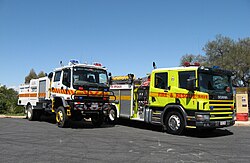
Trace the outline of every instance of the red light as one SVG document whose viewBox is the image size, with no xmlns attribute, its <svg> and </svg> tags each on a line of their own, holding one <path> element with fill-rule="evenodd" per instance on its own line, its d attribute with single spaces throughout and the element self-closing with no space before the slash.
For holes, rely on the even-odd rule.
<svg viewBox="0 0 250 163">
<path fill-rule="evenodd" d="M 183 64 L 185 67 L 194 66 L 200 66 L 200 63 L 197 62 L 193 63 L 188 62 L 184 62 Z"/>
<path fill-rule="evenodd" d="M 83 90 L 83 87 L 79 87 L 79 90 Z"/>
<path fill-rule="evenodd" d="M 196 62 L 195 61 L 194 66 L 200 66 L 200 63 Z"/>
<path fill-rule="evenodd" d="M 185 62 L 182 64 L 186 67 L 190 66 L 190 62 Z"/>
<path fill-rule="evenodd" d="M 103 65 L 100 63 L 95 62 L 94 64 L 93 62 L 93 65 L 101 67 Z"/>
<path fill-rule="evenodd" d="M 226 92 L 228 93 L 232 92 L 231 91 L 230 87 L 226 87 Z"/>
</svg>

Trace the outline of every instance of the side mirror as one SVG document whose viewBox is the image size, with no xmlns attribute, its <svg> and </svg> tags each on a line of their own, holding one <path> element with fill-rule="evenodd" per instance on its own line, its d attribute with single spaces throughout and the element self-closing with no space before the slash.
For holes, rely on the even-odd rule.
<svg viewBox="0 0 250 163">
<path fill-rule="evenodd" d="M 128 79 L 129 77 L 130 84 L 133 84 L 134 78 L 134 74 L 128 74 Z"/>
<path fill-rule="evenodd" d="M 48 76 L 49 79 L 52 79 L 53 75 L 53 72 L 50 72 Z"/>
<path fill-rule="evenodd" d="M 108 76 L 108 84 L 111 85 L 112 83 L 112 75 L 110 71 L 108 74 L 109 78 Z"/>
<path fill-rule="evenodd" d="M 134 74 L 128 74 L 128 78 L 132 80 L 134 78 Z"/>
<path fill-rule="evenodd" d="M 192 79 L 187 79 L 187 89 L 190 91 L 195 91 L 197 89 L 196 86 L 196 79 L 194 78 L 190 78 Z"/>
</svg>

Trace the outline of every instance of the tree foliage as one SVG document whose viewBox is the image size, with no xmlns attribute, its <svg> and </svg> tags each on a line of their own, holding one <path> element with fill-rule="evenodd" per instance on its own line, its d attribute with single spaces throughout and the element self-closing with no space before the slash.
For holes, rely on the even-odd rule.
<svg viewBox="0 0 250 163">
<path fill-rule="evenodd" d="M 193 63 L 197 62 L 203 65 L 206 64 L 206 57 L 199 54 L 200 55 L 189 54 L 187 54 L 181 57 L 180 66 L 183 66 L 185 62 L 188 62 Z"/>
<path fill-rule="evenodd" d="M 209 41 L 205 46 L 203 49 L 205 51 L 207 58 L 207 62 L 209 66 L 217 65 L 221 67 L 222 69 L 226 69 L 230 70 L 234 72 L 233 83 L 236 86 L 240 86 L 249 87 L 250 69 L 250 38 L 248 38 L 240 39 L 236 41 L 228 37 L 225 37 L 221 35 L 217 35 L 214 41 Z"/>
<path fill-rule="evenodd" d="M 17 104 L 18 98 L 18 94 L 15 90 L 11 88 L 7 88 L 6 86 L 0 86 L 0 114 L 4 114 L 8 113 L 13 114 L 18 113 L 22 113 L 23 111 L 22 107 L 18 106 Z"/>
<path fill-rule="evenodd" d="M 36 79 L 41 77 L 45 77 L 46 76 L 44 72 L 42 71 L 37 75 L 34 69 L 32 68 L 29 73 L 25 78 L 25 83 L 28 84 L 29 83 L 31 79 Z"/>
<path fill-rule="evenodd" d="M 216 35 L 215 40 L 209 41 L 207 42 L 203 48 L 204 52 L 205 52 L 205 56 L 189 54 L 184 55 L 181 59 L 181 65 L 184 61 L 195 62 L 197 61 L 201 63 L 201 65 L 208 66 L 219 66 L 220 68 L 230 70 L 234 72 L 233 81 L 233 85 L 238 86 L 249 87 L 250 85 L 250 50 L 250 38 L 246 38 L 235 40 L 231 39 L 231 38 L 220 35 Z M 198 59 L 202 57 L 201 61 Z"/>
<path fill-rule="evenodd" d="M 25 83 L 28 84 L 29 83 L 31 79 L 37 79 L 38 77 L 34 69 L 31 69 L 29 73 L 25 78 Z"/>
<path fill-rule="evenodd" d="M 11 114 L 22 113 L 23 111 L 23 107 L 17 105 L 18 99 L 18 92 L 11 88 L 7 88 L 6 86 L 1 86 L 0 84 L 0 114 Z M 27 84 L 29 83 L 31 79 L 35 79 L 46 76 L 44 72 L 42 71 L 37 75 L 34 69 L 31 69 L 29 73 L 25 78 L 25 83 Z"/>
<path fill-rule="evenodd" d="M 42 71 L 40 72 L 39 72 L 38 76 L 37 74 L 38 78 L 45 77 L 47 75 Z"/>
</svg>

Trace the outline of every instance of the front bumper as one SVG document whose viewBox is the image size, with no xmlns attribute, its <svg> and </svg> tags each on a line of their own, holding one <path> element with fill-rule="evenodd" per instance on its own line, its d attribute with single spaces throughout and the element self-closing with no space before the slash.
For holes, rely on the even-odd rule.
<svg viewBox="0 0 250 163">
<path fill-rule="evenodd" d="M 77 112 L 83 114 L 104 114 L 102 115 L 107 116 L 109 112 L 110 108 L 110 104 L 108 103 L 89 102 L 76 102 L 72 101 L 74 102 L 70 102 L 71 110 L 71 112 Z"/>
<path fill-rule="evenodd" d="M 195 115 L 195 124 L 196 128 L 216 128 L 227 127 L 231 126 L 235 124 L 235 120 L 234 119 L 235 115 L 234 111 L 225 111 L 223 112 L 196 112 Z"/>
<path fill-rule="evenodd" d="M 218 121 L 202 121 L 196 122 L 196 127 L 199 128 L 212 128 L 210 127 L 215 128 L 226 127 L 233 126 L 235 124 L 235 120 L 222 120 Z"/>
</svg>

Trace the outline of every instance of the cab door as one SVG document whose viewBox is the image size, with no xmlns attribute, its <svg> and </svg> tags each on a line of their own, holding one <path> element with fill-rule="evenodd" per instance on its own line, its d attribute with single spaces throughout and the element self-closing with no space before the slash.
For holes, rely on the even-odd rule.
<svg viewBox="0 0 250 163">
<path fill-rule="evenodd" d="M 150 106 L 161 107 L 166 107 L 164 106 L 168 103 L 168 99 L 166 98 L 168 95 L 169 88 L 168 87 L 168 72 L 160 71 L 161 72 L 156 72 L 151 74 L 150 89 L 150 99 L 149 97 Z"/>
<path fill-rule="evenodd" d="M 176 99 L 177 103 L 180 103 L 185 109 L 190 110 L 196 110 L 197 108 L 197 100 L 196 96 L 197 92 L 196 91 L 192 91 L 188 90 L 187 80 L 190 79 L 195 79 L 196 77 L 196 75 L 194 69 L 193 71 L 179 71 L 178 74 L 178 91 L 176 93 Z"/>
<path fill-rule="evenodd" d="M 52 79 L 51 88 L 53 93 L 59 93 L 59 92 L 61 88 L 60 89 L 61 84 L 62 72 L 61 70 L 59 71 L 55 71 Z"/>
</svg>

